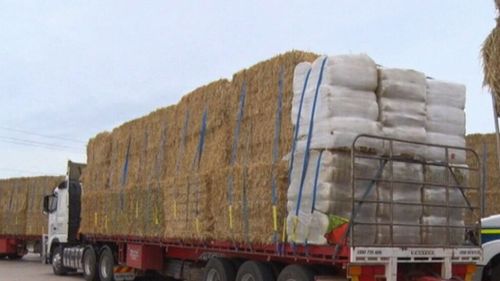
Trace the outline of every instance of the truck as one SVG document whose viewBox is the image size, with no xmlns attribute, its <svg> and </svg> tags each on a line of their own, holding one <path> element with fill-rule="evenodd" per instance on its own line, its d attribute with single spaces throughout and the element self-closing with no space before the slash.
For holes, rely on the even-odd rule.
<svg viewBox="0 0 500 281">
<path fill-rule="evenodd" d="M 42 236 L 12 235 L 0 235 L 0 259 L 8 258 L 10 260 L 16 260 L 20 259 L 29 252 L 29 250 L 33 253 L 41 254 L 42 244 Z"/>
<path fill-rule="evenodd" d="M 493 215 L 482 219 L 482 226 L 481 235 L 482 239 L 483 255 L 481 259 L 478 263 L 478 272 L 476 280 L 491 281 L 495 281 L 500 280 L 500 219 L 500 215 Z"/>
<path fill-rule="evenodd" d="M 0 180 L 0 259 L 7 258 L 10 260 L 16 260 L 20 259 L 29 252 L 40 254 L 42 253 L 42 236 L 48 224 L 44 221 L 45 217 L 42 213 L 41 202 L 40 197 L 53 189 L 53 186 L 64 180 L 64 177 L 60 177 L 40 176 L 41 177 L 31 177 L 4 179 Z"/>
<path fill-rule="evenodd" d="M 328 234 L 328 245 L 312 245 L 281 242 L 266 244 L 214 240 L 208 241 L 147 237 L 100 235 L 79 232 L 81 205 L 81 197 L 86 188 L 79 180 L 84 164 L 69 162 L 66 183 L 55 188 L 53 193 L 44 197 L 43 206 L 49 217 L 49 230 L 45 243 L 46 260 L 51 262 L 55 275 L 63 275 L 69 272 L 82 272 L 86 281 L 133 280 L 140 277 L 174 280 L 233 281 L 314 281 L 341 280 L 364 281 L 405 281 L 472 280 L 476 271 L 476 264 L 482 259 L 480 210 L 482 201 L 475 195 L 482 194 L 478 183 L 458 184 L 457 179 L 458 174 L 472 175 L 480 172 L 480 161 L 475 152 L 466 148 L 421 143 L 370 135 L 361 135 L 356 138 L 350 151 L 351 166 L 356 168 L 356 162 L 368 158 L 379 161 L 380 169 L 374 177 L 352 170 L 350 177 L 353 195 L 359 182 L 368 183 L 367 193 L 360 198 L 352 196 L 352 217 Z M 397 242 L 392 238 L 384 244 L 365 244 L 354 239 L 368 227 L 385 227 L 391 230 L 404 225 L 393 220 L 386 222 L 366 222 L 356 219 L 356 213 L 364 204 L 387 204 L 392 209 L 400 205 L 415 205 L 425 208 L 443 208 L 449 216 L 444 222 L 405 224 L 419 229 L 425 229 L 439 239 L 433 243 L 405 243 Z M 392 152 L 382 155 L 360 153 L 356 143 L 367 139 L 386 142 L 391 148 L 399 144 L 415 145 L 423 149 L 431 147 L 443 149 L 447 155 L 453 151 L 464 151 L 474 159 L 475 165 L 456 165 L 446 162 L 434 162 L 412 157 L 395 156 Z M 369 200 L 367 195 L 382 181 L 388 184 L 415 184 L 423 186 L 439 186 L 446 189 L 448 195 L 454 191 L 461 196 L 463 204 L 453 204 L 447 195 L 444 204 L 398 202 L 395 198 Z M 382 170 L 392 167 L 396 163 L 405 163 L 425 167 L 440 167 L 446 171 L 448 181 L 444 184 L 421 181 L 417 178 L 405 181 L 382 176 Z M 466 218 L 464 224 L 453 224 L 450 218 L 452 214 L 461 214 Z M 485 256 L 490 253 L 485 247 Z"/>
</svg>

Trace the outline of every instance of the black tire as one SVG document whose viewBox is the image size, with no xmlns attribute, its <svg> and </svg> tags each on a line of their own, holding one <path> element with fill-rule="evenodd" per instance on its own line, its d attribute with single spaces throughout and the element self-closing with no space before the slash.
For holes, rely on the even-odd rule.
<svg viewBox="0 0 500 281">
<path fill-rule="evenodd" d="M 4 259 L 5 257 L 6 259 L 6 255 L 4 255 L 0 254 L 0 260 Z"/>
<path fill-rule="evenodd" d="M 236 272 L 234 264 L 230 260 L 222 258 L 211 258 L 205 267 L 203 271 L 203 281 L 234 281 L 236 278 Z"/>
<path fill-rule="evenodd" d="M 500 263 L 496 263 L 493 267 L 492 265 L 490 277 L 490 281 L 500 281 Z"/>
<path fill-rule="evenodd" d="M 99 281 L 98 267 L 97 262 L 97 256 L 96 252 L 93 247 L 90 246 L 86 248 L 84 253 L 82 263 L 83 261 L 83 275 L 85 280 L 88 281 Z"/>
<path fill-rule="evenodd" d="M 247 280 L 258 281 L 272 281 L 276 280 L 274 277 L 272 269 L 270 265 L 265 263 L 253 261 L 248 261 L 243 263 L 239 269 L 237 274 L 236 281 L 243 281 Z"/>
<path fill-rule="evenodd" d="M 229 262 L 230 261 L 234 268 L 235 272 L 235 277 L 236 275 L 236 274 L 240 267 L 245 261 L 245 260 L 237 258 L 228 258 Z"/>
<path fill-rule="evenodd" d="M 68 273 L 68 269 L 63 266 L 63 259 L 62 261 L 63 253 L 63 247 L 61 246 L 56 246 L 53 251 L 51 255 L 52 259 L 51 261 L 54 274 L 60 276 L 66 275 Z"/>
<path fill-rule="evenodd" d="M 9 255 L 7 255 L 8 259 L 11 260 L 17 260 L 22 259 L 23 255 L 13 254 Z"/>
<path fill-rule="evenodd" d="M 112 281 L 114 280 L 114 276 L 113 271 L 115 264 L 115 262 L 112 250 L 107 246 L 104 246 L 101 251 L 100 254 L 99 258 L 98 271 L 99 279 L 102 281 Z"/>
<path fill-rule="evenodd" d="M 275 262 L 271 262 L 270 265 L 273 272 L 273 274 L 276 280 L 278 279 L 279 275 L 285 266 L 281 263 Z"/>
<path fill-rule="evenodd" d="M 283 269 L 278 278 L 278 281 L 314 281 L 314 271 L 307 267 L 299 265 L 289 265 Z"/>
</svg>

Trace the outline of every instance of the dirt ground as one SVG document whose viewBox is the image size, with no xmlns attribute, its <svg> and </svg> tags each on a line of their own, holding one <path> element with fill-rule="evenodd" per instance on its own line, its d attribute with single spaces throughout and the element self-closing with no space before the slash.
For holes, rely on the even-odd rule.
<svg viewBox="0 0 500 281">
<path fill-rule="evenodd" d="M 69 281 L 84 280 L 81 274 L 66 276 L 55 276 L 52 271 L 52 266 L 41 264 L 39 255 L 29 254 L 22 259 L 16 261 L 0 260 L 0 281 L 28 281 L 32 280 L 49 281 Z"/>
</svg>

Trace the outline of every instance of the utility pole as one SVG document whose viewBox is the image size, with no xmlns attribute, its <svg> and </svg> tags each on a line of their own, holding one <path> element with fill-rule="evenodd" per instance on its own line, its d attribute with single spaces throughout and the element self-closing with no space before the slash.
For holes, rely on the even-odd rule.
<svg viewBox="0 0 500 281">
<path fill-rule="evenodd" d="M 500 136 L 499 123 L 498 118 L 499 118 L 497 110 L 496 97 L 495 99 L 496 95 L 495 93 L 492 89 L 492 99 L 494 118 L 495 123 L 496 141 L 496 146 L 497 158 L 499 169 L 500 172 Z"/>
</svg>

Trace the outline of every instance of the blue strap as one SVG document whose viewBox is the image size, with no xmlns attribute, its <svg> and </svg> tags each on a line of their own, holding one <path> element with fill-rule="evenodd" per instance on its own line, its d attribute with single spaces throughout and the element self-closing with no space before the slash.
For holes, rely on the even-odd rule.
<svg viewBox="0 0 500 281">
<path fill-rule="evenodd" d="M 315 209 L 317 193 L 317 189 L 320 171 L 320 168 L 322 157 L 324 150 L 321 150 L 317 161 L 315 175 L 313 190 L 313 197 L 311 210 L 311 214 L 313 213 Z"/>
<path fill-rule="evenodd" d="M 298 114 L 296 120 L 296 125 L 294 131 L 294 135 L 292 143 L 291 159 L 288 174 L 289 185 L 290 185 L 291 179 L 291 174 L 294 167 L 294 161 L 298 136 L 300 127 L 300 121 L 302 112 L 303 104 L 304 99 L 309 79 L 311 71 L 311 69 L 309 69 L 306 75 L 301 95 Z"/>
<path fill-rule="evenodd" d="M 273 165 L 272 178 L 272 203 L 274 206 L 277 202 L 277 191 L 276 168 L 275 166 L 278 160 L 279 156 L 279 142 L 281 133 L 282 115 L 283 93 L 284 67 L 283 69 L 283 65 L 280 70 L 280 76 L 278 84 L 278 91 L 279 89 L 278 98 L 278 102 L 276 111 L 275 128 L 274 135 L 273 154 L 272 167 Z"/>
<path fill-rule="evenodd" d="M 207 123 L 207 120 L 208 110 L 206 106 L 203 113 L 201 128 L 200 129 L 200 136 L 196 154 L 195 158 L 193 162 L 193 168 L 196 166 L 197 169 L 199 169 L 199 166 L 203 152 L 204 148 L 205 139 Z"/>
<path fill-rule="evenodd" d="M 157 180 L 159 180 L 161 176 L 162 166 L 163 168 L 163 162 L 165 151 L 165 145 L 167 141 L 168 137 L 168 130 L 167 121 L 163 126 L 160 142 L 160 150 L 158 154 L 157 155 L 155 167 L 155 175 Z"/>
<path fill-rule="evenodd" d="M 178 174 L 180 169 L 181 161 L 183 159 L 185 147 L 186 137 L 190 117 L 190 113 L 188 109 L 185 114 L 185 119 L 182 131 L 181 132 L 181 142 L 178 155 L 176 162 L 176 175 Z"/>
<path fill-rule="evenodd" d="M 230 162 L 230 166 L 234 166 L 237 156 L 238 145 L 242 119 L 243 119 L 245 102 L 247 90 L 246 80 L 245 82 L 244 80 L 241 90 L 239 102 L 239 108 L 237 116 L 237 125 L 235 129 L 232 147 L 232 152 Z M 234 180 L 231 172 L 228 178 L 228 184 L 227 197 L 230 204 L 233 202 L 233 182 Z"/>
<path fill-rule="evenodd" d="M 124 165 L 122 171 L 121 184 L 121 186 L 123 189 L 126 184 L 128 177 L 129 159 L 130 150 L 131 144 L 131 138 L 129 135 L 129 137 L 125 159 Z"/>
<path fill-rule="evenodd" d="M 302 172 L 299 191 L 299 194 L 297 202 L 296 211 L 295 213 L 297 217 L 299 214 L 302 197 L 303 190 L 309 162 L 310 154 L 310 146 L 312 139 L 312 135 L 314 127 L 314 122 L 317 100 L 323 76 L 323 74 L 326 63 L 328 57 L 325 57 L 322 62 L 320 74 L 317 82 L 313 105 L 311 113 L 310 122 L 304 159 Z"/>
<path fill-rule="evenodd" d="M 131 142 L 131 137 L 129 136 L 126 155 L 124 164 L 122 172 L 121 183 L 120 202 L 120 207 L 123 211 L 124 205 L 124 197 L 123 190 L 126 184 L 128 178 L 129 158 Z"/>
</svg>

